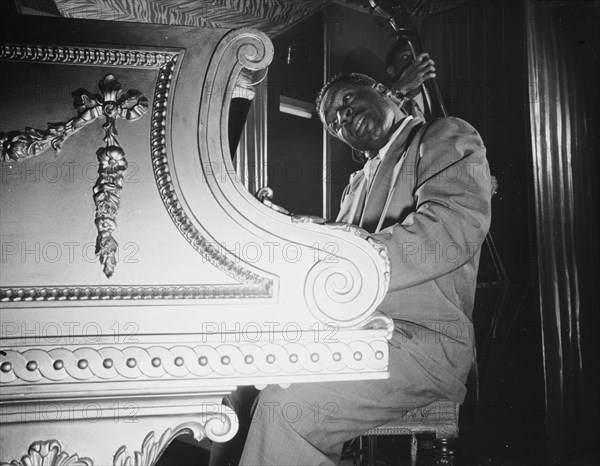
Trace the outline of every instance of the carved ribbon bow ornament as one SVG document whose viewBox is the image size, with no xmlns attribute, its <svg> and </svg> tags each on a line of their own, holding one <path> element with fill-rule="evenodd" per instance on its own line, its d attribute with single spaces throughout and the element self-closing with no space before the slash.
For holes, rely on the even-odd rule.
<svg viewBox="0 0 600 466">
<path fill-rule="evenodd" d="M 81 93 L 81 100 L 76 100 L 75 105 L 81 118 L 95 118 L 103 114 L 106 119 L 104 126 L 106 146 L 96 151 L 99 164 L 98 177 L 93 189 L 96 208 L 95 217 L 95 222 L 98 232 L 95 252 L 103 266 L 105 275 L 110 278 L 114 272 L 118 245 L 112 234 L 116 227 L 116 215 L 120 205 L 120 192 L 123 187 L 123 174 L 128 165 L 125 157 L 125 153 L 116 139 L 117 133 L 115 122 L 117 118 L 129 120 L 137 120 L 147 111 L 148 101 L 139 91 L 131 90 L 121 95 L 122 91 L 121 86 L 113 74 L 109 74 L 98 84 L 103 96 L 96 95 L 92 96 L 86 93 Z"/>
<path fill-rule="evenodd" d="M 121 85 L 113 74 L 108 74 L 99 83 L 100 94 L 92 94 L 82 88 L 73 93 L 75 107 L 79 115 L 64 123 L 49 123 L 46 131 L 27 127 L 23 132 L 0 133 L 0 158 L 5 161 L 21 161 L 37 155 L 50 147 L 58 152 L 66 138 L 78 131 L 84 126 L 102 116 L 105 117 L 104 129 L 106 146 L 96 151 L 99 164 L 98 177 L 93 189 L 95 206 L 95 222 L 98 232 L 95 251 L 101 262 L 105 275 L 110 278 L 113 274 L 116 266 L 116 256 L 118 245 L 112 234 L 116 227 L 116 215 L 120 205 L 120 192 L 123 187 L 123 174 L 127 167 L 124 151 L 116 140 L 117 132 L 115 124 L 117 118 L 133 121 L 143 116 L 148 108 L 148 99 L 136 89 L 122 93 Z"/>
</svg>

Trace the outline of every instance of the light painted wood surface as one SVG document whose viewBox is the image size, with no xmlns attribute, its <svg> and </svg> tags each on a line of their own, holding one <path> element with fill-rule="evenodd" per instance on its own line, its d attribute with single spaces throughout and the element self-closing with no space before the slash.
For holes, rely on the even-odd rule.
<svg viewBox="0 0 600 466">
<path fill-rule="evenodd" d="M 1 399 L 0 462 L 56 466 L 72 455 L 76 465 L 152 465 L 174 436 L 186 434 L 222 442 L 236 434 L 238 424 L 234 413 L 220 404 L 223 396 L 240 386 L 383 378 L 387 376 L 387 340 L 391 334 L 391 320 L 374 312 L 387 291 L 390 270 L 386 250 L 357 228 L 312 217 L 283 215 L 260 202 L 239 183 L 230 159 L 227 135 L 228 104 L 240 74 L 260 73 L 270 62 L 274 51 L 268 37 L 256 31 L 205 29 L 58 19 L 20 18 L 3 27 L 0 85 L 7 95 L 0 108 L 4 159 L 1 163 L 1 337 L 0 374 Z M 112 96 L 98 88 L 105 76 L 114 75 L 125 93 L 132 88 L 147 99 L 147 110 L 134 118 L 115 117 L 116 137 L 128 164 L 116 193 L 118 199 L 112 236 L 118 243 L 112 275 L 108 274 L 94 252 L 99 226 L 93 221 L 99 205 L 93 194 L 99 175 L 98 151 L 106 145 L 104 124 Z M 99 102 L 96 118 L 70 134 L 58 152 L 50 148 L 30 156 L 15 149 L 27 126 L 48 133 L 48 124 L 88 118 L 92 110 L 75 109 L 71 93 L 81 88 Z M 127 109 L 128 103 L 116 100 L 115 105 Z"/>
</svg>

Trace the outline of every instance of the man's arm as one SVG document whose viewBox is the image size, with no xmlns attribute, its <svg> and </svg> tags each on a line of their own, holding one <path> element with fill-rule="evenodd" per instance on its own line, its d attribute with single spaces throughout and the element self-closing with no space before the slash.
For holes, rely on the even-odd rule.
<svg viewBox="0 0 600 466">
<path fill-rule="evenodd" d="M 427 53 L 420 53 L 415 59 L 402 73 L 400 77 L 396 76 L 398 80 L 392 84 L 393 88 L 402 94 L 410 98 L 414 97 L 422 84 L 428 79 L 436 77 L 434 62 Z"/>
<path fill-rule="evenodd" d="M 415 211 L 407 216 L 403 222 L 391 226 L 372 236 L 385 244 L 389 250 L 392 267 L 390 291 L 411 287 L 449 273 L 467 263 L 478 250 L 488 231 L 491 218 L 491 184 L 484 146 L 478 134 L 468 123 L 456 118 L 444 118 L 434 122 L 426 132 L 420 146 L 420 156 L 416 162 Z M 400 174 L 399 184 L 403 180 Z"/>
</svg>

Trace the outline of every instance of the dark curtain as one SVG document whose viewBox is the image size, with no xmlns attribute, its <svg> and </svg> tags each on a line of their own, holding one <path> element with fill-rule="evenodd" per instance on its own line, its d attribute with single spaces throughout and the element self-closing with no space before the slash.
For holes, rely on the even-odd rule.
<svg viewBox="0 0 600 466">
<path fill-rule="evenodd" d="M 478 288 L 473 315 L 478 355 L 479 400 L 475 397 L 478 385 L 471 381 L 466 401 L 461 408 L 461 442 L 470 451 L 530 464 L 543 464 L 545 407 L 542 350 L 535 255 L 536 246 L 533 193 L 533 170 L 529 132 L 528 108 L 529 92 L 526 63 L 524 6 L 522 2 L 479 1 L 467 3 L 422 19 L 414 18 L 424 48 L 436 62 L 437 80 L 449 114 L 466 120 L 478 130 L 486 146 L 491 173 L 499 180 L 498 194 L 493 197 L 491 233 L 510 282 L 502 302 L 503 286 L 493 286 L 494 277 L 488 277 L 490 261 L 482 255 L 478 282 L 493 285 Z"/>
<path fill-rule="evenodd" d="M 593 428 L 598 418 L 598 285 L 600 276 L 598 272 L 598 143 L 600 96 L 598 85 L 600 41 L 599 2 L 585 3 L 528 2 L 526 8 L 527 58 L 532 94 L 530 112 L 532 152 L 535 169 L 535 195 L 539 274 L 539 287 L 543 332 L 548 434 L 550 458 L 560 458 L 598 440 Z"/>
<path fill-rule="evenodd" d="M 598 169 L 600 13 L 600 2 L 541 2 L 472 2 L 416 21 L 425 48 L 436 62 L 438 81 L 450 114 L 467 120 L 480 132 L 487 148 L 491 171 L 499 179 L 499 193 L 494 197 L 491 229 L 510 282 L 504 305 L 494 313 L 494 296 L 479 289 L 474 316 L 478 349 L 480 392 L 479 404 L 469 398 L 461 411 L 461 439 L 473 450 L 479 449 L 489 455 L 534 464 L 546 464 L 570 458 L 598 441 L 593 427 L 599 416 L 598 349 L 599 256 L 598 245 Z"/>
</svg>

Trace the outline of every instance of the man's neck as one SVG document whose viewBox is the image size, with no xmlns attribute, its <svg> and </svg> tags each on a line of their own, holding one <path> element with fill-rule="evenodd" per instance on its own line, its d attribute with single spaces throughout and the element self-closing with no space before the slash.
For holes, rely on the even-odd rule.
<svg viewBox="0 0 600 466">
<path fill-rule="evenodd" d="M 364 153 L 368 160 L 378 155 L 383 147 L 385 147 L 393 136 L 400 126 L 402 126 L 405 121 L 407 117 L 403 115 L 403 118 L 397 119 L 390 128 L 386 136 L 385 143 L 381 147 L 376 150 L 370 151 L 365 151 Z"/>
</svg>

